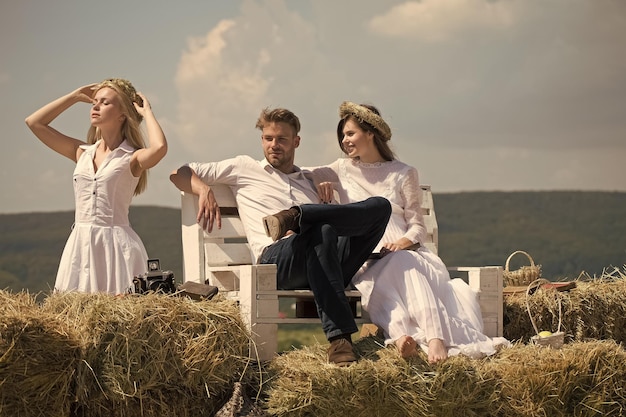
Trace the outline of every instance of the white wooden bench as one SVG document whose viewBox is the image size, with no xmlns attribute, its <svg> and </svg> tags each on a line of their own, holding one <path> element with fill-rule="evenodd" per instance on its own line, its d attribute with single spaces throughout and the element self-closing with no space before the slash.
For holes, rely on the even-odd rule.
<svg viewBox="0 0 626 417">
<path fill-rule="evenodd" d="M 288 298 L 299 300 L 307 298 L 312 299 L 312 292 L 307 290 L 276 290 L 276 265 L 254 265 L 241 220 L 238 215 L 236 201 L 229 187 L 221 185 L 212 185 L 212 189 L 222 211 L 222 228 L 209 234 L 203 231 L 196 221 L 198 206 L 198 197 L 183 192 L 181 203 L 184 281 L 206 282 L 218 287 L 221 294 L 238 301 L 244 321 L 251 332 L 250 356 L 262 360 L 269 360 L 277 353 L 277 324 L 320 323 L 319 318 L 293 316 L 293 312 L 279 312 L 279 299 Z M 485 334 L 492 337 L 503 335 L 503 283 L 501 266 L 480 267 L 448 267 L 452 278 L 461 277 L 477 292 L 483 318 Z M 422 209 L 428 236 L 425 245 L 434 252 L 438 252 L 438 231 L 430 186 L 422 187 Z M 359 324 L 369 322 L 366 312 L 357 305 L 355 319 Z M 360 293 L 355 290 L 346 290 L 346 294 L 352 302 L 360 301 Z"/>
</svg>

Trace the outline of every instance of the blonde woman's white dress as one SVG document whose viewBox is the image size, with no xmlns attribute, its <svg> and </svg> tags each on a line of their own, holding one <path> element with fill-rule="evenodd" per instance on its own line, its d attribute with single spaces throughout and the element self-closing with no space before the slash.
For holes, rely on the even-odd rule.
<svg viewBox="0 0 626 417">
<path fill-rule="evenodd" d="M 139 179 L 131 174 L 130 161 L 134 150 L 125 140 L 119 147 L 109 153 L 96 171 L 93 161 L 98 143 L 91 145 L 83 145 L 84 151 L 78 161 L 73 174 L 73 181 L 75 200 L 75 222 L 62 254 L 55 282 L 55 291 L 80 291 L 78 292 L 120 294 L 132 291 L 132 281 L 133 277 L 146 271 L 148 257 L 142 241 L 130 225 L 128 217 L 130 204 Z"/>
<path fill-rule="evenodd" d="M 499 337 L 491 338 L 483 334 L 483 323 L 476 293 L 461 278 L 451 279 L 446 267 L 440 258 L 422 244 L 418 250 L 393 252 L 379 260 L 368 261 L 355 276 L 352 282 L 362 294 L 362 303 L 373 322 L 384 330 L 387 344 L 392 343 L 404 334 L 413 337 L 424 351 L 428 354 L 428 341 L 434 338 L 441 338 L 449 349 L 448 355 L 462 354 L 475 358 L 493 354 L 499 347 L 511 344 L 506 339 Z M 414 243 L 422 243 L 426 235 L 426 230 L 421 212 L 419 180 L 416 169 L 397 160 L 372 164 L 365 164 L 356 159 L 342 158 L 327 166 L 312 169 L 316 182 L 329 181 L 337 183 L 339 204 L 358 201 L 374 195 L 386 197 L 392 205 L 392 214 L 386 231 L 377 249 L 385 242 L 394 242 L 403 236 Z"/>
</svg>

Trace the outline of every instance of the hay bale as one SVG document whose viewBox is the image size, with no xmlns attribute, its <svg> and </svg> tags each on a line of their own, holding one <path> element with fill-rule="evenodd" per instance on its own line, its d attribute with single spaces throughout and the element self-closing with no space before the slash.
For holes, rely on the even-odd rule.
<svg viewBox="0 0 626 417">
<path fill-rule="evenodd" d="M 576 342 L 565 345 L 560 349 L 547 349 L 539 346 L 518 344 L 512 348 L 503 350 L 494 360 L 482 362 L 481 373 L 489 378 L 497 378 L 501 380 L 499 399 L 500 415 L 515 416 L 552 416 L 556 417 L 577 416 L 619 416 L 626 407 L 626 353 L 622 347 L 612 341 L 595 341 L 591 342 Z"/>
<path fill-rule="evenodd" d="M 380 340 L 370 337 L 356 341 L 355 346 L 362 358 L 350 367 L 342 368 L 326 363 L 326 346 L 318 345 L 287 353 L 274 360 L 273 365 L 276 376 L 268 391 L 266 406 L 270 414 L 281 416 L 317 416 L 321 417 L 342 415 L 351 416 L 431 416 L 488 415 L 496 396 L 498 380 L 486 380 L 475 371 L 476 362 L 464 357 L 452 358 L 440 367 L 431 366 L 423 354 L 408 361 L 401 358 L 394 348 L 383 348 Z"/>
<path fill-rule="evenodd" d="M 604 340 L 611 339 L 619 343 L 626 343 L 626 280 L 623 272 L 616 269 L 610 274 L 606 274 L 600 277 L 587 280 L 577 280 L 575 288 L 568 291 L 560 292 L 549 289 L 538 289 L 529 299 L 529 306 L 539 330 L 545 330 L 556 331 L 558 326 L 558 298 L 562 304 L 562 330 L 566 334 L 565 338 L 566 342 L 594 339 Z M 505 296 L 504 313 L 504 336 L 510 340 L 518 340 L 526 343 L 535 333 L 526 308 L 526 294 Z"/>
<path fill-rule="evenodd" d="M 181 297 L 152 294 L 117 297 L 101 294 L 66 293 L 52 295 L 45 300 L 42 310 L 63 320 L 76 332 L 83 351 L 83 360 L 77 371 L 76 414 L 80 415 L 99 416 L 187 416 L 210 415 L 219 409 L 248 364 L 247 351 L 249 338 L 235 303 L 222 299 L 198 302 Z"/>
<path fill-rule="evenodd" d="M 266 407 L 270 414 L 280 416 L 451 416 L 572 416 L 619 415 L 626 407 L 626 351 L 613 341 L 575 342 L 556 350 L 518 343 L 490 357 L 478 360 L 460 356 L 453 357 L 438 365 L 429 365 L 424 354 L 406 361 L 392 348 L 382 348 L 369 337 L 356 343 L 357 349 L 361 351 L 362 359 L 351 367 L 341 368 L 326 363 L 325 352 L 326 346 L 318 345 L 287 353 L 277 358 L 273 364 L 274 380 L 267 390 Z"/>
<path fill-rule="evenodd" d="M 12 294 L 1 290 L 0 295 L 0 415 L 13 417 L 28 416 L 58 416 L 69 415 L 71 402 L 74 395 L 75 371 L 80 361 L 80 345 L 76 342 L 76 337 L 63 321 L 49 314 L 42 314 L 31 296 L 25 293 Z"/>
</svg>

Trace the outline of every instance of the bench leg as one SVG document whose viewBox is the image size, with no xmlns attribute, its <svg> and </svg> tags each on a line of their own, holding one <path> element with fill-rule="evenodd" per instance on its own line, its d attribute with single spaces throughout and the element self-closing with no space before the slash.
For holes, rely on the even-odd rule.
<svg viewBox="0 0 626 417">
<path fill-rule="evenodd" d="M 257 289 L 267 290 L 276 289 L 276 265 L 246 265 L 241 267 L 239 280 L 240 286 L 240 294 L 239 299 L 242 317 L 251 334 L 251 339 L 249 349 L 250 358 L 266 361 L 270 360 L 275 356 L 278 347 L 277 338 L 277 324 L 271 323 L 263 323 L 263 317 L 277 318 L 279 309 L 277 296 L 257 296 Z"/>
<path fill-rule="evenodd" d="M 490 337 L 498 337 L 503 336 L 503 280 L 502 267 L 496 266 L 488 266 L 486 267 L 477 267 L 459 268 L 459 270 L 465 270 L 468 274 L 468 282 L 471 288 L 477 291 L 484 325 L 484 334 Z"/>
</svg>

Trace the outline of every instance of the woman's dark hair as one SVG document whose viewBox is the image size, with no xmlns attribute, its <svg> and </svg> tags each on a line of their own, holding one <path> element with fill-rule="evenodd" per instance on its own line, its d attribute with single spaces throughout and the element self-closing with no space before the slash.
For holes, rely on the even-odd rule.
<svg viewBox="0 0 626 417">
<path fill-rule="evenodd" d="M 391 161 L 395 159 L 395 155 L 386 141 L 378 130 L 368 123 L 361 121 L 352 115 L 348 115 L 339 121 L 337 128 L 337 133 L 338 143 L 342 151 L 346 153 L 342 143 L 344 135 L 343 134 L 343 129 L 347 120 L 352 120 L 364 131 L 373 133 L 374 137 L 374 143 L 381 156 L 387 161 Z M 381 115 L 379 111 L 375 106 L 367 104 L 358 104 L 361 106 L 366 108 L 379 116 Z"/>
</svg>

